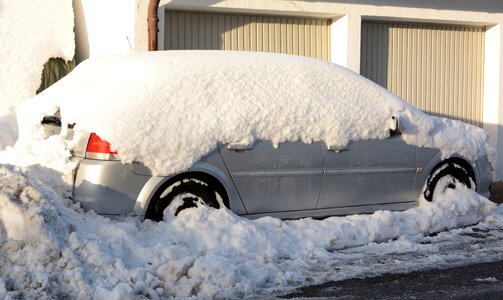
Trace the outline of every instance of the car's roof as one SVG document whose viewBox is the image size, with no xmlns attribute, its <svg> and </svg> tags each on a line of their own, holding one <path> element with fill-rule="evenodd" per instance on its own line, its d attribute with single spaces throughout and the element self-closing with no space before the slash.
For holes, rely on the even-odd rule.
<svg viewBox="0 0 503 300">
<path fill-rule="evenodd" d="M 126 161 L 141 160 L 157 173 L 177 172 L 187 168 L 219 142 L 224 143 L 261 138 L 271 140 L 275 143 L 298 140 L 311 141 L 323 141 L 331 145 L 344 145 L 353 140 L 386 138 L 389 134 L 389 120 L 393 114 L 404 118 L 403 126 L 410 126 L 411 131 L 403 130 L 404 139 L 409 143 L 424 146 L 444 146 L 430 138 L 430 130 L 436 126 L 452 127 L 451 123 L 425 115 L 385 89 L 349 70 L 331 63 L 298 56 L 263 53 L 213 51 L 160 51 L 156 52 L 136 52 L 90 59 L 81 64 L 69 75 L 39 96 L 39 101 L 47 101 L 47 107 L 61 107 L 62 120 L 78 124 L 75 129 L 96 132 L 111 143 Z M 467 125 L 455 123 L 457 129 L 468 132 L 475 130 Z M 470 153 L 480 150 L 484 141 L 478 141 Z M 459 135 L 451 133 L 450 138 L 459 139 Z"/>
</svg>

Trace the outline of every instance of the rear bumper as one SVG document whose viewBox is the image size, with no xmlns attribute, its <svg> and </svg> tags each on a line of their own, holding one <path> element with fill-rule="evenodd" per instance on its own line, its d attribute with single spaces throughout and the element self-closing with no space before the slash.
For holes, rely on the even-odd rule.
<svg viewBox="0 0 503 300">
<path fill-rule="evenodd" d="M 132 173 L 130 165 L 124 164 L 119 161 L 108 161 L 88 159 L 83 159 L 76 170 L 73 194 L 74 200 L 80 203 L 85 210 L 94 210 L 97 214 L 112 215 L 117 215 L 132 214 L 139 194 L 146 183 L 151 177 Z"/>
</svg>

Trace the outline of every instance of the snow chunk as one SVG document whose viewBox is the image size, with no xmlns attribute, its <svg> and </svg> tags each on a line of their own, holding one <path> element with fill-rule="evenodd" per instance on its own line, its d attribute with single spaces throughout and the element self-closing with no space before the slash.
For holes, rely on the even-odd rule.
<svg viewBox="0 0 503 300">
<path fill-rule="evenodd" d="M 494 277 L 489 277 L 485 278 L 475 278 L 474 280 L 478 282 L 499 282 L 497 281 L 499 280 Z"/>
<path fill-rule="evenodd" d="M 217 144 L 260 139 L 270 140 L 276 145 L 282 142 L 301 140 L 306 142 L 323 141 L 332 146 L 346 146 L 350 141 L 387 138 L 390 133 L 390 118 L 395 115 L 401 118 L 403 138 L 407 143 L 419 146 L 440 148 L 445 158 L 457 153 L 473 161 L 491 151 L 485 132 L 481 129 L 461 122 L 428 116 L 381 87 L 351 71 L 336 65 L 309 58 L 276 54 L 214 51 L 170 51 L 150 53 L 133 53 L 95 58 L 83 62 L 68 76 L 33 99 L 18 112 L 18 119 L 28 140 L 37 129 L 42 115 L 52 113 L 60 107 L 63 123 L 76 123 L 76 131 L 95 132 L 110 143 L 119 153 L 124 162 L 141 161 L 156 174 L 169 174 L 187 169 L 202 156 L 215 148 Z"/>
</svg>

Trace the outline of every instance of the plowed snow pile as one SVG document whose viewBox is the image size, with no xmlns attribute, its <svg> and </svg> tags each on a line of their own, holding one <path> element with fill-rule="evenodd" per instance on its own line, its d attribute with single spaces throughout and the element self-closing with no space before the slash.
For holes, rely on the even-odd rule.
<svg viewBox="0 0 503 300">
<path fill-rule="evenodd" d="M 270 218 L 264 218 L 252 221 L 239 217 L 224 209 L 203 208 L 186 210 L 176 218 L 170 218 L 158 223 L 127 218 L 115 221 L 82 211 L 47 185 L 26 175 L 31 170 L 5 165 L 0 168 L 0 298 L 21 296 L 38 298 L 123 299 L 143 296 L 153 299 L 173 297 L 236 298 L 289 290 L 298 286 L 330 279 L 342 279 L 354 276 L 376 275 L 380 272 L 365 266 L 354 266 L 343 272 L 333 269 L 340 256 L 358 246 L 367 245 L 367 251 L 381 251 L 382 245 L 391 252 L 408 253 L 427 249 L 430 253 L 432 245 L 421 243 L 427 234 L 482 221 L 488 226 L 503 228 L 503 209 L 470 190 L 449 190 L 440 203 L 424 203 L 420 206 L 403 212 L 380 211 L 373 214 L 329 218 L 321 221 L 309 219 L 286 221 Z M 365 257 L 366 253 L 355 249 L 355 257 Z M 443 262 L 431 257 L 435 266 Z"/>
</svg>

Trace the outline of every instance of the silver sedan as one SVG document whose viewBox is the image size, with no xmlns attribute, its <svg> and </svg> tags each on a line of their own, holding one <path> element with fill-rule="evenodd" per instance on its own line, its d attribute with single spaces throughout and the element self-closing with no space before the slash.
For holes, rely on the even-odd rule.
<svg viewBox="0 0 503 300">
<path fill-rule="evenodd" d="M 224 207 L 239 215 L 255 218 L 267 215 L 282 218 L 319 217 L 373 212 L 377 210 L 404 210 L 416 205 L 419 196 L 430 202 L 447 189 L 464 185 L 487 197 L 491 179 L 491 166 L 485 157 L 473 162 L 457 155 L 444 160 L 437 149 L 415 147 L 407 144 L 401 138 L 399 123 L 388 139 L 351 142 L 346 148 L 334 148 L 322 143 L 285 142 L 276 147 L 269 141 L 261 140 L 252 144 L 238 143 L 223 144 L 202 158 L 189 169 L 181 173 L 168 176 L 153 176 L 141 162 L 123 165 L 116 152 L 111 151 L 110 145 L 94 133 L 84 136 L 73 150 L 74 159 L 79 161 L 75 174 L 73 197 L 86 209 L 105 215 L 134 215 L 155 220 L 162 220 L 165 209 L 175 215 L 188 208 L 204 205 L 220 208 Z M 43 122 L 47 131 L 58 131 L 58 119 L 48 118 Z"/>
</svg>

